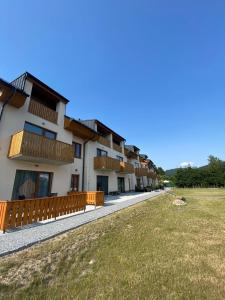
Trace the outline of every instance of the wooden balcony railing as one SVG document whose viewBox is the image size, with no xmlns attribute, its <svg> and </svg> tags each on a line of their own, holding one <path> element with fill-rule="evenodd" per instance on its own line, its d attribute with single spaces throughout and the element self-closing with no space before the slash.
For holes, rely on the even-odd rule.
<svg viewBox="0 0 225 300">
<path fill-rule="evenodd" d="M 148 178 L 156 179 L 157 178 L 157 174 L 151 171 L 149 171 L 147 175 Z"/>
<path fill-rule="evenodd" d="M 114 143 L 113 144 L 113 149 L 117 151 L 122 153 L 123 151 L 122 152 L 122 147 Z"/>
<path fill-rule="evenodd" d="M 148 172 L 148 169 L 146 168 L 136 168 L 135 170 L 135 174 L 137 177 L 146 176 L 147 176 Z"/>
<path fill-rule="evenodd" d="M 0 201 L 0 229 L 4 232 L 8 229 L 22 226 L 30 224 L 49 219 L 56 218 L 60 216 L 72 213 L 79 211 L 85 210 L 87 204 L 104 205 L 104 192 L 89 192 L 73 193 L 73 192 L 66 196 L 46 197 L 41 198 L 20 200 L 6 201 Z"/>
<path fill-rule="evenodd" d="M 72 145 L 59 141 L 46 138 L 46 137 L 31 133 L 23 130 L 17 133 L 12 136 L 9 151 L 8 157 L 12 159 L 18 159 L 43 162 L 47 161 L 48 162 L 54 162 L 58 164 L 62 164 L 71 163 L 74 161 L 74 154 Z"/>
<path fill-rule="evenodd" d="M 32 99 L 31 98 L 28 110 L 31 113 L 35 115 L 51 122 L 57 124 L 58 118 L 58 112 L 55 111 L 40 103 Z"/>
<path fill-rule="evenodd" d="M 134 173 L 134 166 L 132 164 L 125 162 L 120 162 L 121 166 L 120 172 L 123 173 L 130 174 Z"/>
<path fill-rule="evenodd" d="M 100 156 L 98 157 L 94 157 L 94 169 L 104 171 L 115 171 L 119 172 L 120 170 L 120 161 L 116 159 L 110 157 L 106 157 Z"/>
<path fill-rule="evenodd" d="M 101 136 L 100 136 L 98 140 L 99 143 L 110 148 L 110 141 L 105 138 Z"/>
</svg>

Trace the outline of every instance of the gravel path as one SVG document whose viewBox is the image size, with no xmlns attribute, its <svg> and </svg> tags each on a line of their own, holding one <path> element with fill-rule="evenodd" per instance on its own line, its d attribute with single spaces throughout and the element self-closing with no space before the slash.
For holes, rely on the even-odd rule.
<svg viewBox="0 0 225 300">
<path fill-rule="evenodd" d="M 163 191 L 155 191 L 151 192 L 145 193 L 130 197 L 129 200 L 123 201 L 116 203 L 116 201 L 107 201 L 104 207 L 81 214 L 63 218 L 52 222 L 43 224 L 39 224 L 36 226 L 31 226 L 28 228 L 17 230 L 4 234 L 0 234 L 0 257 L 16 251 L 21 250 L 34 244 L 51 238 L 67 231 L 101 218 L 111 214 L 122 209 L 154 197 L 165 192 Z"/>
</svg>

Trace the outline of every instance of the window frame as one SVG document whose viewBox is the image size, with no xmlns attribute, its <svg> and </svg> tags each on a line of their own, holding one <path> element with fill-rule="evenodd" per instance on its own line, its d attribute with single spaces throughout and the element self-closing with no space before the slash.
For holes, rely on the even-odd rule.
<svg viewBox="0 0 225 300">
<path fill-rule="evenodd" d="M 74 158 L 76 158 L 81 159 L 82 157 L 82 144 L 77 142 L 75 142 L 73 141 L 72 143 L 74 151 Z M 79 154 L 79 156 L 77 156 L 77 151 L 76 153 L 77 147 L 76 149 L 77 145 L 79 145 L 80 149 Z"/>
<path fill-rule="evenodd" d="M 55 132 L 40 126 L 32 123 L 30 122 L 25 121 L 24 126 L 24 130 L 30 133 L 37 134 L 37 135 L 45 137 L 52 140 L 56 140 L 57 138 L 57 133 Z M 33 126 L 39 129 L 41 129 L 41 134 L 40 134 L 36 132 L 31 131 L 25 128 L 26 124 L 29 125 Z M 45 135 L 47 133 L 49 133 L 54 135 L 54 138 L 53 139 Z"/>
<path fill-rule="evenodd" d="M 108 151 L 103 150 L 99 148 L 97 148 L 97 157 L 108 157 Z M 102 153 L 105 153 L 107 155 L 102 155 Z"/>
</svg>

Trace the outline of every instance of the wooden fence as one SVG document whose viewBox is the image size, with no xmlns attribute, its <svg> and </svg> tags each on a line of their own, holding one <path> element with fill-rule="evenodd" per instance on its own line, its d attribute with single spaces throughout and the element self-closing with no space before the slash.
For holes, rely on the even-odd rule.
<svg viewBox="0 0 225 300">
<path fill-rule="evenodd" d="M 89 192 L 75 193 L 71 192 L 66 196 L 51 197 L 31 199 L 20 200 L 6 201 L 0 201 L 0 228 L 3 232 L 7 229 L 18 227 L 30 224 L 49 219 L 68 214 L 80 211 L 85 209 L 87 204 L 104 205 L 104 192 Z"/>
<path fill-rule="evenodd" d="M 88 205 L 103 206 L 104 204 L 104 192 L 100 191 L 96 191 L 98 192 L 83 192 L 81 193 L 86 195 L 86 204 Z M 73 195 L 82 194 L 79 192 L 72 191 L 73 192 L 69 192 L 68 195 Z"/>
</svg>

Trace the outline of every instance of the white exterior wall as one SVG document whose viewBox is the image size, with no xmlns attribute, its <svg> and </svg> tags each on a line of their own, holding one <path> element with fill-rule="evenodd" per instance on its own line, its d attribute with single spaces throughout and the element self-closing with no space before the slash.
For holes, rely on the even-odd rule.
<svg viewBox="0 0 225 300">
<path fill-rule="evenodd" d="M 8 152 L 12 135 L 19 131 L 23 130 L 25 121 L 29 122 L 57 133 L 57 140 L 70 144 L 72 144 L 72 139 L 82 144 L 83 144 L 81 139 L 74 137 L 72 133 L 64 129 L 65 104 L 63 102 L 59 102 L 57 106 L 58 116 L 58 124 L 55 124 L 32 114 L 28 112 L 30 97 L 28 97 L 24 105 L 19 109 L 10 105 L 6 105 L 0 126 L 0 199 L 11 199 L 16 171 L 17 170 L 23 170 L 36 171 L 51 172 L 53 173 L 52 188 L 51 192 L 60 195 L 66 195 L 70 188 L 71 174 L 80 173 L 80 188 L 81 190 L 82 172 L 82 159 L 75 159 L 73 164 L 62 165 L 46 164 L 25 161 L 12 159 L 8 159 Z M 26 80 L 25 90 L 27 94 L 31 95 L 32 83 Z"/>
<path fill-rule="evenodd" d="M 127 160 L 124 154 L 116 151 L 113 149 L 105 146 L 97 142 L 96 142 L 91 141 L 86 144 L 85 159 L 85 174 L 84 189 L 87 190 L 96 190 L 97 186 L 97 176 L 108 176 L 108 190 L 109 194 L 111 192 L 118 191 L 118 184 L 117 179 L 118 177 L 122 177 L 124 178 L 125 186 L 125 191 L 129 191 L 129 175 L 127 174 L 122 174 L 114 171 L 108 172 L 110 171 L 99 171 L 94 169 L 94 159 L 97 155 L 97 148 L 101 149 L 102 150 L 107 151 L 109 157 L 116 158 L 117 155 L 123 157 L 124 161 L 127 162 Z"/>
<path fill-rule="evenodd" d="M 135 173 L 131 173 L 133 174 L 129 174 L 130 184 L 130 190 L 134 191 L 137 184 L 137 179 Z M 138 163 L 139 167 L 140 165 L 139 159 L 128 159 L 128 162 L 132 164 L 134 167 L 135 169 Z"/>
</svg>

